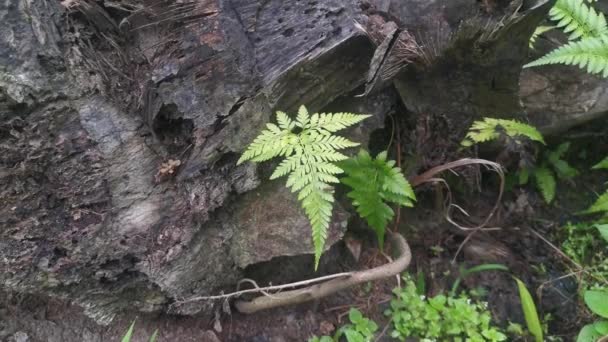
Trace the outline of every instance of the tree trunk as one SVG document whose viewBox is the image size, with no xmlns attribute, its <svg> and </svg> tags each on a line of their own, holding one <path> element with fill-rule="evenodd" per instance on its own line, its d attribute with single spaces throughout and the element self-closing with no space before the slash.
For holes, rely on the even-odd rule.
<svg viewBox="0 0 608 342">
<path fill-rule="evenodd" d="M 268 169 L 250 164 L 235 166 L 238 156 L 278 110 L 293 112 L 301 103 L 316 111 L 337 103 L 347 103 L 341 109 L 373 113 L 374 119 L 349 133 L 367 142 L 372 131 L 382 128 L 385 116 L 403 104 L 414 123 L 419 155 L 441 154 L 424 165 L 445 162 L 471 121 L 482 116 L 511 116 L 523 112 L 519 94 L 519 72 L 528 55 L 528 38 L 551 6 L 551 1 L 401 0 L 326 0 L 322 1 L 278 0 L 62 0 L 6 0 L 0 7 L 0 130 L 0 280 L 6 290 L 64 298 L 84 307 L 97 322 L 108 323 L 119 310 L 162 311 L 174 300 L 212 294 L 231 287 L 249 270 L 276 257 L 311 254 L 309 226 L 296 200 L 279 182 L 267 182 Z M 349 213 L 337 205 L 327 247 L 341 239 Z M 178 308 L 178 313 L 210 312 L 210 303 L 200 302 Z M 312 256 L 308 256 L 304 268 L 312 272 Z M 283 259 L 277 265 L 287 266 L 293 259 Z M 358 99 L 352 96 L 363 93 L 372 94 Z"/>
</svg>

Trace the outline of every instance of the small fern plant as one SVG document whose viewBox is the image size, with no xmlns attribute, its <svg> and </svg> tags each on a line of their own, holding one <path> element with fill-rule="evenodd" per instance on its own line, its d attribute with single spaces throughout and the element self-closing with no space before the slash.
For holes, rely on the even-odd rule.
<svg viewBox="0 0 608 342">
<path fill-rule="evenodd" d="M 544 153 L 540 164 L 536 166 L 521 166 L 518 172 L 519 184 L 524 185 L 528 183 L 531 176 L 535 179 L 536 186 L 546 203 L 551 203 L 555 197 L 556 187 L 556 176 L 561 179 L 569 179 L 578 174 L 577 170 L 572 167 L 562 158 L 568 151 L 570 144 L 565 143 L 558 146 L 555 150 L 551 150 Z M 542 134 L 534 126 L 511 120 L 488 118 L 483 118 L 483 120 L 475 121 L 472 125 L 464 139 L 462 145 L 466 147 L 479 143 L 486 142 L 499 139 L 504 135 L 509 138 L 509 142 L 519 144 L 521 140 L 526 138 L 540 143 L 545 144 Z"/>
<path fill-rule="evenodd" d="M 537 166 L 528 168 L 523 168 L 518 172 L 520 186 L 528 183 L 530 176 L 534 178 L 536 186 L 546 203 L 549 204 L 554 200 L 556 191 L 557 183 L 556 177 L 562 180 L 570 179 L 579 174 L 578 171 L 562 158 L 569 151 L 570 144 L 567 142 L 561 144 L 554 150 L 547 151 L 543 156 L 541 163 Z"/>
<path fill-rule="evenodd" d="M 298 198 L 311 224 L 315 259 L 315 271 L 318 267 L 319 261 L 323 251 L 332 214 L 334 198 L 332 184 L 339 183 L 337 176 L 344 171 L 334 163 L 348 158 L 338 150 L 360 145 L 334 133 L 356 124 L 370 116 L 350 113 L 310 114 L 305 107 L 301 106 L 294 121 L 285 112 L 277 111 L 277 125 L 269 123 L 266 127 L 248 147 L 236 164 L 240 164 L 249 160 L 255 162 L 264 162 L 276 157 L 283 158 L 272 174 L 270 179 L 276 179 L 287 175 L 286 186 L 298 194 Z"/>
<path fill-rule="evenodd" d="M 564 33 L 568 35 L 569 42 L 554 50 L 537 60 L 525 65 L 524 68 L 553 64 L 575 65 L 591 74 L 601 74 L 603 78 L 608 77 L 608 26 L 604 14 L 595 10 L 591 5 L 586 4 L 584 0 L 558 0 L 549 13 L 550 20 L 556 23 L 556 28 L 561 28 Z M 537 38 L 533 35 L 534 40 Z"/>
<path fill-rule="evenodd" d="M 375 231 L 380 248 L 383 249 L 384 238 L 387 224 L 394 218 L 394 212 L 388 203 L 393 203 L 401 206 L 412 207 L 416 199 L 413 189 L 393 160 L 387 160 L 387 152 L 381 152 L 374 158 L 366 151 L 362 149 L 356 156 L 338 164 L 345 172 L 346 176 L 340 181 L 352 189 L 347 195 L 351 199 L 358 213 L 367 223 Z"/>
<path fill-rule="evenodd" d="M 469 147 L 475 144 L 499 139 L 502 133 L 511 138 L 519 138 L 523 137 L 545 144 L 542 134 L 534 127 L 530 125 L 513 120 L 499 119 L 486 117 L 481 120 L 473 122 L 461 145 L 465 147 Z"/>
</svg>

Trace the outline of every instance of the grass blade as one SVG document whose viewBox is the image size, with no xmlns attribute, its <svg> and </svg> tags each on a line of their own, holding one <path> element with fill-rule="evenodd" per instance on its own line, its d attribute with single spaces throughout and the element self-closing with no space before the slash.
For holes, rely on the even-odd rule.
<svg viewBox="0 0 608 342">
<path fill-rule="evenodd" d="M 133 334 L 134 327 L 136 320 L 134 320 L 131 324 L 128 330 L 124 336 L 123 337 L 121 341 L 122 342 L 130 342 Z"/>
<path fill-rule="evenodd" d="M 526 321 L 527 327 L 530 332 L 535 338 L 535 342 L 543 342 L 543 331 L 533 298 L 530 294 L 525 285 L 522 281 L 515 277 L 512 278 L 517 282 L 521 304 L 524 315 Z"/>
</svg>

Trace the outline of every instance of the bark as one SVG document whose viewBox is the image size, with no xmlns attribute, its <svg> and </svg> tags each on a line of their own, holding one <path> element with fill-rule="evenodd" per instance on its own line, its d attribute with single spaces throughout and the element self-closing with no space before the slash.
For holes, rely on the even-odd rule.
<svg viewBox="0 0 608 342">
<path fill-rule="evenodd" d="M 299 1 L 261 0 L 192 0 L 180 2 L 157 0 L 6 0 L 0 7 L 0 134 L 0 280 L 5 290 L 64 298 L 81 306 L 98 322 L 108 323 L 119 310 L 162 311 L 175 299 L 214 294 L 231 287 L 256 264 L 273 260 L 281 268 L 292 260 L 278 257 L 312 253 L 308 224 L 297 202 L 280 182 L 267 182 L 268 169 L 250 164 L 235 166 L 238 155 L 278 110 L 293 111 L 302 103 L 312 110 L 335 107 L 374 114 L 374 119 L 348 133 L 368 142 L 370 134 L 382 127 L 386 115 L 405 105 L 416 127 L 417 153 L 442 154 L 429 164 L 443 162 L 460 140 L 463 129 L 475 118 L 492 114 L 502 116 L 522 111 L 519 95 L 519 72 L 526 58 L 528 37 L 549 8 L 550 2 L 494 1 L 490 7 L 475 0 L 423 0 L 362 2 L 354 0 Z M 341 239 L 349 213 L 337 206 L 327 247 Z M 211 302 L 180 306 L 180 313 L 211 312 Z M 303 277 L 312 270 L 310 255 L 307 267 L 293 273 Z M 367 90 L 369 97 L 353 98 Z"/>
</svg>

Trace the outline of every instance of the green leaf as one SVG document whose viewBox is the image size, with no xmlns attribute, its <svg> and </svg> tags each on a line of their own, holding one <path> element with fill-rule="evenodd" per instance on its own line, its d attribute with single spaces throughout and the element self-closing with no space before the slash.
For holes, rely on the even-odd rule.
<svg viewBox="0 0 608 342">
<path fill-rule="evenodd" d="M 499 129 L 503 129 L 505 134 L 512 138 L 521 137 L 525 137 L 531 140 L 545 144 L 542 134 L 533 126 L 513 120 L 498 119 L 486 117 L 482 120 L 473 122 L 473 123 L 461 145 L 466 147 L 478 143 L 494 140 L 500 137 Z"/>
<path fill-rule="evenodd" d="M 607 191 L 599 197 L 590 208 L 589 208 L 582 213 L 586 214 L 605 212 L 608 212 L 608 191 Z"/>
<path fill-rule="evenodd" d="M 581 38 L 599 37 L 608 33 L 608 29 L 605 17 L 601 12 L 596 12 L 592 7 L 588 6 L 581 0 L 558 0 L 549 13 L 550 19 L 558 23 L 556 26 L 563 29 L 565 33 L 569 34 L 569 39 L 573 40 Z"/>
<path fill-rule="evenodd" d="M 307 128 L 308 122 L 309 124 L 310 119 L 308 111 L 304 105 L 301 105 L 299 108 L 297 117 L 296 118 L 297 123 L 298 127 L 303 128 Z"/>
<path fill-rule="evenodd" d="M 583 327 L 579 333 L 576 342 L 595 342 L 599 341 L 597 340 L 603 336 L 597 332 L 594 326 L 594 324 L 588 324 Z"/>
<path fill-rule="evenodd" d="M 288 116 L 285 112 L 279 111 L 276 112 L 277 116 L 277 122 L 281 130 L 290 130 L 294 128 L 295 124 Z"/>
<path fill-rule="evenodd" d="M 599 231 L 601 236 L 608 242 L 608 224 L 596 224 L 595 226 L 598 230 Z"/>
<path fill-rule="evenodd" d="M 587 38 L 580 41 L 571 42 L 556 49 L 546 55 L 535 61 L 525 65 L 524 68 L 554 64 L 560 64 L 577 66 L 591 74 L 601 74 L 603 78 L 608 77 L 608 35 L 597 38 Z"/>
<path fill-rule="evenodd" d="M 349 319 L 352 323 L 356 323 L 361 321 L 363 319 L 363 315 L 362 314 L 359 310 L 355 308 L 351 308 L 349 311 Z"/>
<path fill-rule="evenodd" d="M 339 164 L 346 174 L 340 181 L 352 189 L 347 195 L 351 199 L 358 213 L 375 232 L 381 249 L 383 248 L 384 237 L 387 224 L 392 220 L 394 213 L 388 203 L 394 203 L 398 205 L 411 207 L 416 199 L 413 189 L 398 167 L 394 166 L 395 162 L 387 160 L 387 152 L 382 152 L 374 160 L 366 150 L 360 150 L 358 155 Z"/>
<path fill-rule="evenodd" d="M 132 337 L 135 324 L 135 320 L 134 319 L 130 326 L 128 330 L 124 336 L 123 337 L 121 341 L 122 342 L 130 342 Z"/>
<path fill-rule="evenodd" d="M 540 322 L 534 301 L 531 296 L 525 285 L 522 281 L 515 277 L 513 277 L 517 284 L 521 303 L 527 327 L 530 332 L 535 338 L 535 342 L 543 342 L 543 331 L 542 326 Z"/>
<path fill-rule="evenodd" d="M 608 291 L 592 290 L 587 290 L 584 294 L 584 300 L 590 310 L 594 313 L 604 318 L 608 318 Z"/>
<path fill-rule="evenodd" d="M 553 29 L 555 29 L 555 26 L 538 26 L 530 38 L 529 43 L 529 47 L 530 49 L 534 49 L 534 48 L 536 41 L 540 35 L 545 33 Z"/>
<path fill-rule="evenodd" d="M 529 179 L 529 175 L 530 173 L 528 168 L 523 168 L 518 172 L 519 180 L 519 185 L 524 185 L 528 183 Z"/>
<path fill-rule="evenodd" d="M 562 179 L 569 179 L 574 177 L 578 175 L 578 171 L 572 167 L 565 161 L 560 159 L 552 163 L 553 167 L 557 171 L 557 175 Z"/>
<path fill-rule="evenodd" d="M 551 203 L 555 197 L 556 187 L 556 181 L 554 176 L 552 172 L 548 168 L 544 167 L 537 167 L 534 172 L 534 176 L 538 190 L 540 191 L 546 203 Z"/>
<path fill-rule="evenodd" d="M 608 169 L 608 156 L 601 161 L 592 167 L 592 169 Z"/>
<path fill-rule="evenodd" d="M 155 342 L 157 338 L 158 332 L 158 330 L 159 329 L 155 330 L 149 340 L 149 342 Z"/>
<path fill-rule="evenodd" d="M 600 321 L 593 324 L 594 329 L 603 337 L 604 336 L 608 336 L 608 321 Z"/>
</svg>

